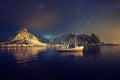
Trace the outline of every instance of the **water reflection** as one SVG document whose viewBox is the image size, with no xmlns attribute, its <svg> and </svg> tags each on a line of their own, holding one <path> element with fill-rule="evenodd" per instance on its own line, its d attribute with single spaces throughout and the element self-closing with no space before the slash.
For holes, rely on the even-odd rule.
<svg viewBox="0 0 120 80">
<path fill-rule="evenodd" d="M 57 56 L 57 53 L 56 53 L 54 48 L 51 48 L 49 49 L 45 47 L 20 47 L 6 48 L 0 48 L 2 52 L 3 51 L 7 51 L 7 53 L 11 55 L 16 59 L 17 63 L 25 63 L 29 61 L 32 61 L 38 59 L 38 54 L 42 53 L 46 53 L 42 56 L 45 57 L 47 58 L 45 59 L 49 59 L 56 58 L 59 54 L 61 56 L 66 56 L 70 57 L 68 56 L 77 57 L 91 57 L 96 58 L 100 56 L 101 54 L 101 48 L 98 46 L 86 46 L 83 51 L 84 52 L 72 52 L 58 53 L 58 54 Z"/>
<path fill-rule="evenodd" d="M 82 57 L 90 57 L 91 56 L 95 58 L 99 57 L 101 54 L 101 50 L 100 46 L 85 46 L 83 52 L 65 52 L 59 53 L 60 55 L 65 56 L 69 56 Z"/>
<path fill-rule="evenodd" d="M 72 56 L 79 57 L 83 57 L 83 52 L 60 52 L 62 53 L 58 53 L 62 56 Z"/>
<path fill-rule="evenodd" d="M 99 57 L 101 54 L 101 47 L 99 46 L 85 46 L 84 51 L 83 49 L 83 53 L 84 57 L 88 57 L 91 56 L 95 58 Z"/>
<path fill-rule="evenodd" d="M 90 78 L 95 78 L 97 80 L 96 78 L 100 78 L 106 79 L 106 77 L 108 78 L 119 77 L 120 75 L 120 52 L 120 46 L 116 47 L 110 46 L 112 47 L 104 46 L 86 46 L 83 52 L 71 53 L 58 53 L 56 49 L 52 48 L 48 48 L 46 52 L 46 48 L 42 47 L 21 48 L 0 48 L 0 71 L 5 73 L 0 73 L 6 77 L 4 78 L 11 77 L 12 75 L 12 79 L 9 80 L 14 80 L 13 78 L 23 80 L 28 80 L 32 79 L 35 80 L 36 78 L 36 77 L 40 80 L 45 78 L 45 76 L 51 80 L 51 75 L 55 80 L 60 79 L 58 80 L 71 79 L 76 80 L 77 78 L 80 80 L 86 80 L 85 78 L 88 78 L 87 80 Z M 16 60 L 18 62 L 20 62 L 20 64 L 16 64 Z M 33 60 L 37 58 L 37 60 Z M 67 77 L 69 78 L 64 78 Z M 58 78 L 55 78 L 56 77 Z"/>
<path fill-rule="evenodd" d="M 17 63 L 23 63 L 33 60 L 37 59 L 39 53 L 41 53 L 47 50 L 47 48 L 45 47 L 15 47 L 11 48 L 1 48 L 1 51 L 7 51 L 7 52 L 12 54 L 16 59 Z"/>
</svg>

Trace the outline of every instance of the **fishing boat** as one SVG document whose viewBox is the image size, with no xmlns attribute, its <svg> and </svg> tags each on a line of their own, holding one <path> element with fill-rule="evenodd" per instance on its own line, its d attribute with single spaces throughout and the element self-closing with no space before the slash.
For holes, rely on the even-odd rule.
<svg viewBox="0 0 120 80">
<path fill-rule="evenodd" d="M 82 52 L 84 48 L 84 46 L 79 46 L 81 47 L 76 46 L 75 48 L 62 48 L 58 49 L 58 52 Z"/>
<path fill-rule="evenodd" d="M 62 44 L 58 50 L 58 52 L 82 52 L 84 48 L 84 46 L 77 46 L 77 42 L 75 37 L 75 44 L 73 45 L 65 44 L 64 42 L 63 46 Z"/>
</svg>

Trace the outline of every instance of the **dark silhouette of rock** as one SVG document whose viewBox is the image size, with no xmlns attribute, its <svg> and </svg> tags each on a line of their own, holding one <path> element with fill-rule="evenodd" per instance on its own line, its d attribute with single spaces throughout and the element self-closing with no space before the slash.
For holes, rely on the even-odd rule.
<svg viewBox="0 0 120 80">
<path fill-rule="evenodd" d="M 90 37 L 91 37 L 91 42 L 94 43 L 99 43 L 100 41 L 99 37 L 93 33 L 92 33 Z"/>
<path fill-rule="evenodd" d="M 101 50 L 100 46 L 85 46 L 83 52 L 84 57 L 91 57 L 89 56 L 96 58 L 100 56 L 101 54 Z"/>
<path fill-rule="evenodd" d="M 101 42 L 98 36 L 97 37 L 94 33 L 92 34 L 91 35 L 91 36 L 84 34 L 76 34 L 72 33 L 72 34 L 65 35 L 61 37 L 57 38 L 56 37 L 53 41 L 53 43 L 58 44 L 63 44 L 64 43 L 72 45 L 75 43 L 75 37 L 76 39 L 78 47 L 79 46 L 83 45 L 83 46 L 91 44 L 97 44 L 101 43 Z"/>
</svg>

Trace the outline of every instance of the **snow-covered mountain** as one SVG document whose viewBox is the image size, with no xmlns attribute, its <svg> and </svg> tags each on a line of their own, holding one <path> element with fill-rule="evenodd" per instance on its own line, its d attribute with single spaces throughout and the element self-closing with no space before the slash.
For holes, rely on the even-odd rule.
<svg viewBox="0 0 120 80">
<path fill-rule="evenodd" d="M 32 45 L 35 46 L 33 45 L 38 46 L 46 46 L 47 44 L 40 42 L 38 38 L 29 32 L 26 28 L 23 28 L 15 34 L 11 40 L 10 43 L 23 44 L 27 44 Z"/>
</svg>

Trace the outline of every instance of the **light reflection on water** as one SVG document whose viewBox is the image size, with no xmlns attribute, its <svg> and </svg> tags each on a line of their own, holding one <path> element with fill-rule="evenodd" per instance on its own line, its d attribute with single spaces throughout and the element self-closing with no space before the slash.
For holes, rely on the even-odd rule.
<svg viewBox="0 0 120 80">
<path fill-rule="evenodd" d="M 37 60 L 38 59 L 38 55 L 41 54 L 43 54 L 43 57 L 47 60 L 55 59 L 59 56 L 60 57 L 64 56 L 62 57 L 67 57 L 71 56 L 80 58 L 81 56 L 81 58 L 86 57 L 92 57 L 96 58 L 100 56 L 101 54 L 101 48 L 98 46 L 91 46 L 93 47 L 89 46 L 91 47 L 86 46 L 83 51 L 84 52 L 57 52 L 57 49 L 55 48 L 39 47 L 20 47 L 6 48 L 0 48 L 0 50 L 4 52 L 5 51 L 6 51 L 15 58 L 17 63 L 23 63 L 28 62 L 33 60 Z"/>
<path fill-rule="evenodd" d="M 120 53 L 119 47 L 108 47 L 102 46 L 104 47 L 96 46 L 86 46 L 83 51 L 84 52 L 57 52 L 57 49 L 55 48 L 39 47 L 21 47 L 5 48 L 0 48 L 1 53 L 2 52 L 5 52 L 11 55 L 15 58 L 17 63 L 23 63 L 35 60 L 40 60 L 39 56 L 40 58 L 40 56 L 46 60 L 53 60 L 63 57 L 70 57 L 68 56 L 78 57 L 78 59 L 80 58 L 84 59 L 83 58 L 89 59 L 90 58 L 92 59 L 101 57 L 100 58 L 100 59 L 102 58 L 107 59 L 111 57 L 116 56 L 118 59 L 118 56 L 120 56 L 119 52 Z M 40 55 L 41 54 L 43 55 Z"/>
<path fill-rule="evenodd" d="M 38 53 L 39 55 L 42 51 L 43 52 L 47 50 L 47 47 L 14 47 L 12 48 L 1 48 L 1 51 L 8 51 L 6 52 L 11 53 L 11 56 L 12 54 L 15 59 L 16 59 L 17 63 L 24 63 L 32 60 L 36 60 L 38 57 Z"/>
<path fill-rule="evenodd" d="M 22 80 L 31 80 L 33 78 L 32 80 L 35 80 L 36 74 L 38 78 L 37 80 L 46 80 L 43 78 L 47 78 L 47 80 L 66 80 L 70 79 L 75 80 L 78 78 L 78 80 L 85 80 L 86 77 L 87 79 L 88 80 L 90 79 L 88 78 L 92 78 L 92 80 L 97 80 L 98 78 L 102 80 L 102 78 L 108 78 L 104 80 L 107 80 L 112 78 L 116 78 L 119 80 L 118 76 L 120 76 L 120 68 L 119 70 L 120 64 L 120 46 L 97 46 L 86 46 L 83 51 L 84 52 L 67 52 L 63 53 L 57 52 L 56 48 L 37 47 L 33 47 L 25 48 L 26 47 L 20 48 L 0 48 L 0 59 L 1 57 L 0 63 L 0 67 L 3 66 L 1 70 L 2 71 L 6 70 L 5 75 L 9 76 L 13 78 L 17 76 Z M 53 78 L 48 78 L 51 76 Z M 57 79 L 53 79 L 56 78 L 57 76 Z M 8 67 L 9 65 L 11 67 Z M 6 74 L 9 73 L 9 75 Z M 12 74 L 10 73 L 13 72 Z M 14 60 L 15 58 L 15 62 Z M 24 65 L 25 63 L 25 67 Z M 8 66 L 6 66 L 7 64 Z M 17 65 L 17 69 L 16 67 Z M 16 73 L 18 74 L 15 74 Z M 68 79 L 65 79 L 66 78 Z"/>
<path fill-rule="evenodd" d="M 83 52 L 73 52 L 75 53 L 71 52 L 63 52 L 59 54 L 62 56 L 72 56 L 79 57 L 83 57 L 83 55 L 84 57 Z"/>
</svg>

